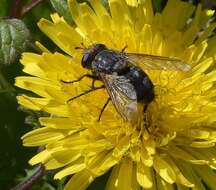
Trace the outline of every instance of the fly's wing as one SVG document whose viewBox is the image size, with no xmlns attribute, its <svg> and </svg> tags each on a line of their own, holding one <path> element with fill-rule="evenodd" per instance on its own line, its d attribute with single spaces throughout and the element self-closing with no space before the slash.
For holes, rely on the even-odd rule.
<svg viewBox="0 0 216 190">
<path fill-rule="evenodd" d="M 137 102 L 137 96 L 134 87 L 126 77 L 124 76 L 109 75 L 101 73 L 100 76 L 104 83 L 107 90 L 116 109 L 123 118 L 124 119 L 133 123 L 138 121 L 140 114 L 139 114 L 142 109 L 140 109 L 144 106 L 140 104 Z"/>
<path fill-rule="evenodd" d="M 143 69 L 144 70 L 149 70 L 147 69 L 154 70 L 177 70 L 181 71 L 186 72 L 190 70 L 190 65 L 189 65 L 182 61 L 178 59 L 174 58 L 165 57 L 152 55 L 146 54 L 142 54 L 129 53 L 125 54 L 127 60 L 133 64 Z"/>
</svg>

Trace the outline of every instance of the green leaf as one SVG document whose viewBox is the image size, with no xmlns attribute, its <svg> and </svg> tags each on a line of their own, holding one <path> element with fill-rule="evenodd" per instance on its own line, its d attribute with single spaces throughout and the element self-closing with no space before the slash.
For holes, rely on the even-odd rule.
<svg viewBox="0 0 216 190">
<path fill-rule="evenodd" d="M 72 22 L 73 24 L 73 22 L 70 12 L 67 2 L 67 0 L 50 0 L 51 3 L 53 7 L 58 13 L 64 17 L 67 22 L 71 24 Z"/>
<path fill-rule="evenodd" d="M 11 92 L 16 91 L 14 89 L 10 84 L 5 78 L 1 72 L 0 73 L 0 93 Z"/>
<path fill-rule="evenodd" d="M 0 19 L 0 66 L 3 64 L 7 65 L 16 62 L 19 57 L 20 59 L 20 56 L 22 52 L 28 50 L 26 49 L 30 47 L 31 36 L 30 38 L 30 33 L 23 21 L 16 19 Z"/>
<path fill-rule="evenodd" d="M 0 179 L 1 189 L 10 189 L 13 185 L 14 177 L 20 172 L 26 168 L 28 164 L 28 160 L 35 154 L 35 149 L 29 148 L 24 148 L 22 145 L 21 136 L 32 128 L 23 123 L 26 116 L 23 112 L 17 110 L 17 103 L 15 97 L 15 93 L 0 93 L 0 112 L 1 113 L 0 120 Z"/>
<path fill-rule="evenodd" d="M 58 181 L 58 183 L 57 190 L 63 190 L 67 180 L 66 176 L 65 178 L 62 179 Z"/>
<path fill-rule="evenodd" d="M 11 3 L 13 1 L 10 0 L 0 0 L 0 17 L 7 16 L 9 12 L 9 7 L 10 9 Z"/>
</svg>

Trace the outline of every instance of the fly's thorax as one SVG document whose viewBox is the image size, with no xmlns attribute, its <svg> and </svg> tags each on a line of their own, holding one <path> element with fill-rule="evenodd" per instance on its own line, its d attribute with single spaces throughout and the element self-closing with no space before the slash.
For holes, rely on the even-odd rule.
<svg viewBox="0 0 216 190">
<path fill-rule="evenodd" d="M 92 67 L 95 72 L 102 72 L 107 74 L 118 73 L 122 72 L 127 66 L 127 63 L 125 58 L 123 54 L 110 50 L 104 50 L 100 52 L 95 56 L 94 62 L 93 60 L 92 65 Z"/>
</svg>

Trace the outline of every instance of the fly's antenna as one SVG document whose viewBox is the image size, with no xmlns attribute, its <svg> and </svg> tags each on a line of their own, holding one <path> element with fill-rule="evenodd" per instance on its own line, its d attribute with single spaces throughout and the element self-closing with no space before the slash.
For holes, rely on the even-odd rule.
<svg viewBox="0 0 216 190">
<path fill-rule="evenodd" d="M 81 46 L 78 46 L 74 48 L 77 50 L 81 49 L 82 50 L 87 49 L 83 42 L 81 42 Z"/>
</svg>

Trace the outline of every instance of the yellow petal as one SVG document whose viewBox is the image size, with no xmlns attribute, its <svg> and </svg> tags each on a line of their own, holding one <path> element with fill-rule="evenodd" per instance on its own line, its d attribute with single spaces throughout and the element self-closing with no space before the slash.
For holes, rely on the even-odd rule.
<svg viewBox="0 0 216 190">
<path fill-rule="evenodd" d="M 39 28 L 49 37 L 64 51 L 70 55 L 73 55 L 74 50 L 75 52 L 74 48 L 76 45 L 81 43 L 81 36 L 71 27 L 66 23 L 64 22 L 53 23 L 45 19 L 41 19 L 38 24 Z M 65 36 L 68 40 L 68 42 L 62 43 L 62 42 L 59 38 L 58 34 L 61 34 Z"/>
<path fill-rule="evenodd" d="M 153 163 L 154 168 L 161 177 L 162 178 L 166 181 L 171 184 L 175 182 L 176 180 L 176 175 L 173 169 L 172 168 L 165 160 L 158 156 L 155 156 L 154 159 L 154 165 Z"/>
<path fill-rule="evenodd" d="M 38 111 L 41 110 L 41 105 L 47 104 L 50 101 L 44 98 L 32 98 L 37 101 L 37 103 L 34 101 L 31 100 L 33 99 L 29 97 L 22 95 L 24 96 L 17 96 L 18 103 L 24 106 L 29 109 L 36 110 Z"/>
<path fill-rule="evenodd" d="M 191 163 L 198 164 L 205 164 L 206 162 L 207 161 L 200 160 L 195 157 L 191 154 L 185 150 L 184 151 L 184 147 L 172 146 L 171 145 L 169 149 L 168 149 L 170 154 L 174 157 L 182 159 L 186 161 L 193 162 Z"/>
<path fill-rule="evenodd" d="M 120 140 L 118 144 L 115 148 L 113 152 L 113 156 L 117 157 L 117 158 L 122 156 L 128 149 L 130 145 L 129 142 L 130 144 L 130 137 L 128 136 L 126 136 L 124 137 Z"/>
<path fill-rule="evenodd" d="M 84 190 L 90 185 L 94 178 L 91 175 L 88 171 L 84 170 L 84 171 L 79 172 L 72 176 L 71 178 L 64 188 L 64 190 L 69 190 L 73 189 L 80 190 Z"/>
<path fill-rule="evenodd" d="M 119 159 L 117 159 L 112 156 L 112 152 L 106 151 L 102 151 L 104 152 L 98 153 L 93 159 L 92 158 L 88 164 L 87 162 L 87 167 L 95 176 L 99 176 L 103 174 L 109 170 L 112 166 L 116 165 L 119 161 Z"/>
<path fill-rule="evenodd" d="M 45 150 L 41 151 L 41 152 L 37 154 L 29 160 L 29 164 L 34 165 L 40 163 L 45 163 L 50 157 L 50 152 L 46 150 Z"/>
<path fill-rule="evenodd" d="M 85 127 L 80 124 L 76 122 L 78 121 L 74 120 L 73 120 L 69 118 L 60 118 L 52 117 L 54 118 L 46 117 L 41 117 L 39 120 L 42 126 L 43 125 L 49 127 L 60 129 L 64 129 L 79 130 Z"/>
<path fill-rule="evenodd" d="M 119 173 L 120 165 L 115 165 L 113 168 L 108 180 L 106 186 L 105 190 L 117 190 L 117 181 Z"/>
<path fill-rule="evenodd" d="M 211 189 L 215 189 L 215 183 L 216 175 L 214 171 L 210 168 L 206 166 L 201 166 L 197 165 L 193 167 L 194 169 L 201 178 L 203 179 L 204 183 L 206 183 L 209 188 Z"/>
<path fill-rule="evenodd" d="M 15 85 L 24 89 L 32 90 L 34 92 L 39 95 L 43 97 L 49 97 L 49 96 L 45 89 L 47 87 L 45 86 L 50 87 L 56 89 L 61 89 L 57 85 L 49 81 L 45 80 L 35 77 L 18 77 L 17 76 Z"/>
<path fill-rule="evenodd" d="M 63 138 L 66 134 L 65 131 L 58 130 L 47 127 L 43 127 L 35 130 L 28 133 L 23 136 L 22 135 L 23 143 L 26 146 L 40 146 L 49 143 L 54 142 L 58 140 Z"/>
<path fill-rule="evenodd" d="M 42 78 L 46 78 L 45 72 L 40 68 L 39 64 L 42 60 L 40 55 L 38 55 L 31 53 L 23 53 L 20 62 L 24 65 L 23 72 L 28 73 L 28 74 Z"/>
<path fill-rule="evenodd" d="M 194 187 L 194 184 L 193 184 L 187 179 L 186 178 L 180 170 L 180 168 L 178 168 L 176 164 L 170 157 L 166 157 L 166 160 L 170 166 L 171 166 L 174 171 L 176 175 L 176 183 L 179 183 L 183 185 L 191 188 Z"/>
<path fill-rule="evenodd" d="M 120 166 L 118 178 L 117 181 L 118 179 L 117 188 L 119 190 L 131 190 L 132 180 L 132 174 L 133 168 L 133 164 L 131 160 L 127 158 L 124 158 L 121 163 Z"/>
<path fill-rule="evenodd" d="M 67 149 L 62 148 L 62 150 L 56 151 L 52 153 L 51 152 L 52 157 L 58 161 L 58 162 L 63 163 L 68 163 L 73 161 L 77 159 L 81 156 L 80 151 L 75 150 Z"/>
<path fill-rule="evenodd" d="M 165 181 L 158 175 L 156 175 L 156 185 L 157 183 L 156 187 L 157 189 L 166 190 L 175 190 L 174 185 L 170 184 Z"/>
<path fill-rule="evenodd" d="M 39 49 L 43 52 L 51 53 L 45 46 L 38 41 L 36 41 L 35 44 Z"/>
<path fill-rule="evenodd" d="M 137 163 L 137 180 L 140 185 L 144 188 L 151 188 L 153 184 L 152 179 L 153 181 L 152 176 L 152 169 L 148 167 L 147 168 L 144 164 L 140 163 Z"/>
<path fill-rule="evenodd" d="M 83 170 L 83 168 L 84 170 L 86 166 L 82 159 L 81 159 L 77 161 L 68 166 L 64 167 L 66 168 L 57 173 L 54 177 L 54 179 L 61 179 L 66 176 L 69 175 L 71 175 L 79 172 Z"/>
</svg>

